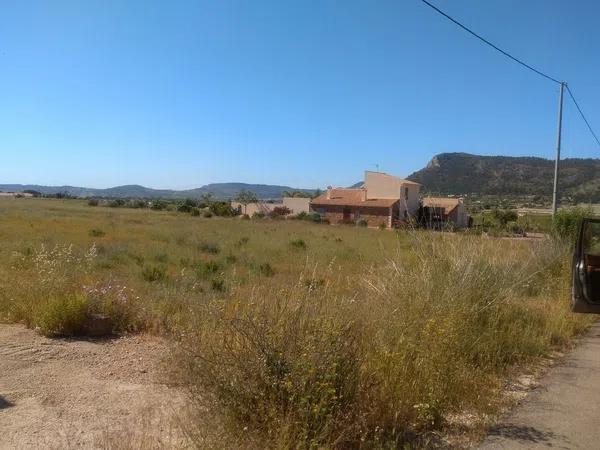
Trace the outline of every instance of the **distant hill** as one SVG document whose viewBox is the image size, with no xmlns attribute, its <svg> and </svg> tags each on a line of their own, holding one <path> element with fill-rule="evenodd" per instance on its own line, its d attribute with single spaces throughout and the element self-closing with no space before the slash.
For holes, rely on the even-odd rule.
<svg viewBox="0 0 600 450">
<path fill-rule="evenodd" d="M 230 199 L 234 197 L 243 189 L 255 193 L 259 199 L 271 199 L 280 198 L 284 191 L 302 191 L 308 193 L 315 192 L 309 189 L 299 189 L 286 186 L 258 184 L 234 183 L 213 183 L 195 189 L 185 190 L 173 190 L 153 189 L 138 185 L 126 185 L 103 189 L 68 186 L 55 186 L 8 184 L 0 184 L 0 191 L 9 192 L 21 192 L 25 190 L 33 190 L 45 194 L 67 193 L 72 196 L 83 197 L 128 198 L 161 198 L 165 199 L 188 198 L 198 198 L 210 192 L 217 199 Z"/>
<path fill-rule="evenodd" d="M 443 153 L 436 156 L 422 169 L 410 175 L 408 179 L 421 183 L 424 191 L 442 194 L 470 194 L 511 196 L 538 195 L 544 197 L 551 197 L 554 172 L 554 161 L 535 157 L 480 156 L 464 153 Z M 600 159 L 563 159 L 560 164 L 559 191 L 563 198 L 576 202 L 600 202 Z"/>
</svg>

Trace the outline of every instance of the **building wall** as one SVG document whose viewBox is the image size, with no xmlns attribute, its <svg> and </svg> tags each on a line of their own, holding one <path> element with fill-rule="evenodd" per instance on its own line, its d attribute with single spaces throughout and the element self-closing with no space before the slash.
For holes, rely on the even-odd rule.
<svg viewBox="0 0 600 450">
<path fill-rule="evenodd" d="M 400 179 L 389 175 L 377 172 L 365 171 L 364 180 L 364 186 L 367 191 L 367 199 L 399 199 L 401 195 L 400 189 L 402 184 Z"/>
<path fill-rule="evenodd" d="M 388 227 L 392 226 L 391 208 L 387 207 L 367 207 L 332 205 L 323 206 L 317 205 L 311 205 L 311 211 L 319 213 L 333 224 L 343 223 L 344 219 L 344 209 L 348 209 L 350 212 L 350 221 L 355 222 L 359 220 L 365 220 L 369 226 L 376 227 L 383 223 Z"/>
<path fill-rule="evenodd" d="M 462 203 L 454 209 L 448 217 L 448 219 L 454 223 L 458 228 L 463 228 L 468 227 L 468 220 L 469 222 L 468 215 L 466 209 Z"/>
<path fill-rule="evenodd" d="M 401 220 L 416 216 L 419 208 L 419 196 L 420 186 L 416 184 L 410 184 L 404 183 L 400 178 L 377 172 L 365 171 L 364 186 L 367 192 L 366 199 L 400 199 L 400 205 L 399 214 L 397 218 Z M 406 194 L 408 190 L 408 199 Z"/>
<path fill-rule="evenodd" d="M 256 203 L 250 203 L 245 206 L 238 202 L 232 202 L 231 205 L 233 209 L 239 209 L 242 214 L 246 214 L 251 216 L 255 213 L 259 213 L 268 214 L 272 211 L 274 207 L 278 206 L 278 204 L 264 203 L 260 202 Z"/>
<path fill-rule="evenodd" d="M 291 210 L 291 214 L 298 214 L 302 212 L 308 213 L 309 211 L 310 198 L 302 198 L 288 197 L 284 197 L 282 200 L 284 206 Z"/>
</svg>

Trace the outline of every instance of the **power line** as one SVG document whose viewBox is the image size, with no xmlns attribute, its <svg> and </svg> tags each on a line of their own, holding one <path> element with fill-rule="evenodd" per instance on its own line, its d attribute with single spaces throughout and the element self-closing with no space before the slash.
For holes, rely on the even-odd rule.
<svg viewBox="0 0 600 450">
<path fill-rule="evenodd" d="M 572 92 L 568 85 L 547 74 L 542 72 L 508 53 L 473 31 L 438 8 L 427 0 L 420 0 L 425 4 L 461 28 L 477 38 L 500 53 L 528 69 L 545 78 L 558 84 L 564 84 L 571 98 L 578 110 L 581 116 L 598 145 L 600 146 L 600 140 L 592 128 L 589 122 L 583 113 Z"/>
<path fill-rule="evenodd" d="M 592 128 L 589 122 L 586 118 L 583 112 L 575 98 L 568 84 L 565 84 L 568 92 L 571 98 L 580 114 L 582 118 L 586 124 L 590 132 L 596 141 L 599 146 L 600 146 L 600 141 L 595 133 Z"/>
<path fill-rule="evenodd" d="M 538 70 L 519 59 L 513 56 L 495 45 L 470 29 L 447 14 L 426 0 L 420 0 L 424 3 L 446 18 L 477 38 L 512 60 L 527 68 L 541 76 L 546 78 L 560 85 L 560 81 Z"/>
</svg>

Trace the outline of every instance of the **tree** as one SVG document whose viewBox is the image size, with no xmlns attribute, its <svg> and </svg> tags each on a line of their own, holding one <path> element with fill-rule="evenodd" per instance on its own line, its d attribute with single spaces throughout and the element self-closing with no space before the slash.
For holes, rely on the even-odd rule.
<svg viewBox="0 0 600 450">
<path fill-rule="evenodd" d="M 244 214 L 246 214 L 247 205 L 251 203 L 254 203 L 258 201 L 256 194 L 250 191 L 243 190 L 242 189 L 234 200 L 240 203 L 244 206 Z"/>
</svg>

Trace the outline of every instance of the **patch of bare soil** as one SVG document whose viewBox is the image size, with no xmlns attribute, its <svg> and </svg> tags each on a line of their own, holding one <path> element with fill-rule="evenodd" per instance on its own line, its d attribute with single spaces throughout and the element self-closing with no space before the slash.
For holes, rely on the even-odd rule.
<svg viewBox="0 0 600 450">
<path fill-rule="evenodd" d="M 185 442 L 175 420 L 185 405 L 184 393 L 177 388 L 168 386 L 161 377 L 164 372 L 161 362 L 169 351 L 165 341 L 149 336 L 132 336 L 98 340 L 48 339 L 22 326 L 0 324 L 0 449 L 42 448 L 184 448 Z"/>
</svg>

